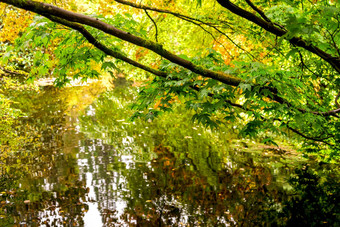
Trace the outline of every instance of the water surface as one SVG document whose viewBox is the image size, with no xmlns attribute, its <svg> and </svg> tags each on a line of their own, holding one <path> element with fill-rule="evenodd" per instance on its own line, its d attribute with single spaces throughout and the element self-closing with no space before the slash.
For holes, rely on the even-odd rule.
<svg viewBox="0 0 340 227">
<path fill-rule="evenodd" d="M 38 92 L 25 92 L 12 95 L 18 102 L 17 106 L 27 113 L 27 117 L 21 120 L 19 127 L 26 141 L 14 155 L 1 160 L 0 201 L 0 226 L 187 226 L 271 226 L 282 225 L 335 226 L 339 224 L 339 174 L 337 165 L 332 165 L 305 159 L 289 148 L 282 150 L 258 145 L 250 141 L 239 141 L 232 132 L 232 127 L 213 132 L 191 122 L 191 115 L 179 107 L 172 113 L 166 114 L 151 122 L 140 121 L 133 122 L 127 121 L 132 112 L 127 106 L 135 97 L 135 89 L 119 86 L 114 90 L 100 94 L 100 90 L 94 86 L 84 86 L 58 90 L 49 86 Z"/>
</svg>

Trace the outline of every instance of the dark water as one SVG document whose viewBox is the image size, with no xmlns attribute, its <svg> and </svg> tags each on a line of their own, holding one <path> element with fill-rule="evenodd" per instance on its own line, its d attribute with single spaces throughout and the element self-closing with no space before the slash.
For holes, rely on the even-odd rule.
<svg viewBox="0 0 340 227">
<path fill-rule="evenodd" d="M 291 150 L 278 150 L 257 145 L 247 141 L 239 141 L 232 133 L 232 128 L 226 128 L 214 133 L 192 123 L 190 114 L 179 107 L 174 113 L 167 114 L 151 122 L 138 121 L 134 123 L 127 121 L 131 112 L 127 106 L 134 97 L 135 91 L 126 87 L 119 87 L 110 92 L 103 93 L 97 98 L 99 90 L 92 87 L 74 87 L 59 91 L 53 88 L 45 88 L 44 91 L 13 94 L 14 99 L 18 101 L 18 107 L 29 115 L 21 121 L 19 127 L 23 140 L 15 154 L 1 159 L 0 200 L 0 226 L 261 226 L 339 226 L 339 171 L 338 166 L 308 160 L 296 154 Z"/>
</svg>

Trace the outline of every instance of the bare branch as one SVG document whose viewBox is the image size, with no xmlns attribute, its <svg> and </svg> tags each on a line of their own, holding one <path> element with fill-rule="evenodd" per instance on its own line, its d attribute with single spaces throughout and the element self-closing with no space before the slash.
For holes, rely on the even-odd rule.
<svg viewBox="0 0 340 227">
<path fill-rule="evenodd" d="M 149 19 L 151 20 L 155 27 L 155 39 L 158 44 L 158 28 L 156 23 L 153 19 L 149 14 L 145 8 L 144 10 Z"/>
</svg>

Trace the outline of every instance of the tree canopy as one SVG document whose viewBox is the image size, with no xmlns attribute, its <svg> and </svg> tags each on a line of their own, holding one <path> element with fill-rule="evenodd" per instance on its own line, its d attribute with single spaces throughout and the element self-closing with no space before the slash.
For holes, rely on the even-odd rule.
<svg viewBox="0 0 340 227">
<path fill-rule="evenodd" d="M 141 117 L 152 119 L 164 111 L 170 111 L 174 103 L 183 102 L 187 108 L 195 110 L 194 119 L 212 128 L 216 127 L 220 124 L 240 124 L 239 132 L 242 137 L 261 135 L 266 143 L 276 143 L 272 140 L 275 135 L 293 132 L 302 138 L 304 150 L 337 155 L 340 148 L 340 123 L 339 119 L 340 105 L 338 100 L 340 96 L 340 10 L 338 1 L 320 0 L 297 1 L 293 0 L 254 1 L 203 0 L 190 1 L 184 0 L 141 1 L 129 0 L 81 1 L 74 0 L 58 1 L 51 3 L 23 0 L 1 0 L 3 13 L 1 19 L 1 69 L 6 73 L 13 73 L 20 69 L 31 79 L 49 76 L 56 77 L 56 85 L 61 86 L 73 78 L 96 78 L 105 72 L 110 74 L 125 73 L 137 78 L 148 78 L 146 85 L 140 88 L 139 97 L 133 106 L 136 111 L 132 118 Z"/>
</svg>

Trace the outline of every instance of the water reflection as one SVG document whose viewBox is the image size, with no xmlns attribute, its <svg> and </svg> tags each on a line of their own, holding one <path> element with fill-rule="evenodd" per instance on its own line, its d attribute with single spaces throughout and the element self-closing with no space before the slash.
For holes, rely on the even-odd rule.
<svg viewBox="0 0 340 227">
<path fill-rule="evenodd" d="M 312 162 L 292 154 L 277 154 L 273 150 L 256 147 L 229 146 L 234 137 L 227 128 L 218 133 L 213 133 L 190 122 L 190 113 L 185 112 L 178 107 L 177 112 L 168 114 L 151 122 L 138 121 L 134 123 L 127 121 L 129 111 L 127 106 L 134 98 L 135 90 L 123 87 L 104 93 L 93 102 L 99 91 L 88 87 L 78 87 L 60 91 L 48 89 L 38 94 L 19 94 L 17 100 L 25 100 L 20 108 L 29 113 L 29 117 L 22 120 L 22 124 L 32 141 L 14 156 L 1 163 L 0 198 L 0 226 L 26 225 L 31 226 L 224 226 L 276 226 L 297 224 L 315 226 L 323 225 L 330 226 L 339 224 L 339 193 L 337 189 L 339 185 L 339 172 L 337 166 Z"/>
</svg>

